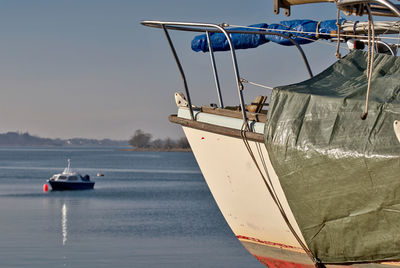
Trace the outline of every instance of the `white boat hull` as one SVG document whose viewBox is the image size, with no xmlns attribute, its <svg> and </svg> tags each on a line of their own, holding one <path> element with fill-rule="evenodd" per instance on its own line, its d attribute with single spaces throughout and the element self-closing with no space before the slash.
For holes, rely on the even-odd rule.
<svg viewBox="0 0 400 268">
<path fill-rule="evenodd" d="M 289 228 L 272 198 L 258 169 L 241 138 L 216 133 L 203 129 L 183 126 L 183 129 L 192 149 L 199 166 L 213 196 L 226 221 L 236 236 L 250 253 L 262 263 L 270 268 L 279 267 L 303 267 L 308 268 L 315 267 L 312 261 L 302 248 Z M 266 169 L 275 192 L 285 212 L 290 223 L 304 244 L 304 239 L 287 201 L 278 178 L 270 161 L 267 151 L 263 142 L 248 141 L 263 175 L 267 178 Z M 399 266 L 399 262 L 387 262 L 383 263 L 353 264 L 352 267 L 388 267 Z M 198 122 L 210 120 L 202 115 L 196 114 Z M 343 265 L 325 265 L 329 267 L 343 267 Z M 225 120 L 221 118 L 216 120 Z"/>
<path fill-rule="evenodd" d="M 236 138 L 187 127 L 183 128 L 201 170 L 218 206 L 230 227 L 237 237 L 255 257 L 268 265 L 267 261 L 288 262 L 313 266 L 312 261 L 308 258 L 283 219 L 264 182 L 242 139 Z M 251 148 L 255 154 L 260 167 L 263 167 L 257 149 L 262 151 L 273 186 L 285 210 L 292 225 L 301 237 L 300 231 L 286 200 L 276 175 L 272 167 L 264 144 L 250 141 Z M 255 252 L 265 252 L 262 254 L 267 256 L 257 256 Z"/>
</svg>

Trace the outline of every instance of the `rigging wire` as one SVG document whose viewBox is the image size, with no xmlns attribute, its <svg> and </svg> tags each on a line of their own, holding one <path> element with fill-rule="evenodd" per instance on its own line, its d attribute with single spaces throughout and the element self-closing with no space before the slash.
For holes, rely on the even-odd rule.
<svg viewBox="0 0 400 268">
<path fill-rule="evenodd" d="M 314 33 L 316 32 L 312 32 L 293 30 L 277 29 L 273 29 L 258 27 L 248 26 L 238 25 L 229 25 L 232 27 L 248 28 L 249 29 L 267 31 L 272 31 L 288 33 L 307 34 L 311 36 L 316 34 Z M 366 36 L 367 35 L 353 34 L 346 34 L 342 33 L 339 35 L 343 37 L 354 38 L 365 38 Z M 395 24 L 399 24 L 397 28 L 398 31 L 400 31 L 400 26 L 400 22 L 396 22 L 396 23 L 392 25 L 386 25 L 388 26 L 383 25 L 380 27 L 389 28 L 387 27 L 392 27 L 392 29 L 386 29 L 386 32 L 385 32 L 381 34 L 386 34 L 387 32 L 391 30 L 395 31 L 396 28 L 394 26 Z M 330 42 L 330 41 L 322 39 L 323 40 L 318 39 L 316 40 L 314 39 L 296 35 L 295 37 L 304 39 L 312 41 L 323 41 Z M 400 37 L 381 36 L 380 39 L 397 40 L 395 41 L 400 40 Z M 323 33 L 319 33 L 320 36 L 331 36 L 329 37 L 336 36 L 337 38 L 338 34 L 336 33 L 332 33 L 328 34 Z M 350 26 L 346 26 L 342 25 L 342 29 L 346 29 Z M 360 25 L 364 22 L 359 22 L 358 25 Z M 380 22 L 384 24 L 386 23 L 384 22 Z"/>
<path fill-rule="evenodd" d="M 312 261 L 316 268 L 324 268 L 325 266 L 320 260 L 313 256 L 311 252 L 305 244 L 297 233 L 293 226 L 290 222 L 286 213 L 276 193 L 271 180 L 268 170 L 266 169 L 265 170 L 267 178 L 264 175 L 251 148 L 251 146 L 246 136 L 246 131 L 251 131 L 246 121 L 244 121 L 242 125 L 240 133 L 245 146 L 256 167 L 259 172 L 268 191 L 272 199 L 276 205 L 283 219 L 287 225 L 290 231 L 304 251 Z M 265 169 L 267 165 L 263 164 Z M 261 161 L 265 161 L 263 157 Z"/>
<path fill-rule="evenodd" d="M 243 122 L 241 133 L 242 140 L 248 152 L 261 176 L 266 187 L 278 209 L 282 217 L 289 229 L 304 251 L 311 259 L 317 268 L 326 267 L 323 263 L 315 257 L 302 240 L 289 220 L 284 208 L 277 194 L 268 171 L 263 153 L 260 146 L 256 141 L 256 148 L 266 176 L 265 177 L 259 165 L 248 140 L 246 136 L 246 131 L 250 131 L 247 122 Z M 367 69 L 368 83 L 365 112 L 361 118 L 365 115 L 365 119 L 368 113 L 368 102 L 371 85 L 371 81 L 373 68 L 373 62 L 375 46 L 375 34 L 374 27 L 369 5 L 367 7 L 369 15 L 368 20 L 368 65 Z M 338 16 L 337 24 L 338 28 L 337 35 L 337 46 L 336 56 L 340 58 L 339 48 L 340 48 L 341 26 L 339 22 L 340 10 L 338 9 L 337 17 Z M 271 87 L 266 86 L 245 80 L 246 79 L 241 78 L 241 82 L 265 88 L 272 89 Z M 298 36 L 299 38 L 310 39 L 302 36 Z M 288 30 L 285 32 L 294 32 Z M 248 28 L 254 28 L 253 26 Z"/>
<path fill-rule="evenodd" d="M 396 27 L 399 32 L 400 30 L 400 22 L 398 21 L 395 22 L 395 23 L 389 26 L 387 26 L 387 29 L 382 33 L 380 34 L 388 34 L 389 31 L 395 31 L 395 26 L 398 26 Z"/>
<path fill-rule="evenodd" d="M 368 84 L 367 88 L 364 113 L 361 115 L 361 119 L 364 120 L 366 119 L 368 114 L 370 90 L 371 90 L 372 76 L 374 59 L 375 43 L 375 34 L 372 15 L 371 14 L 370 4 L 367 4 L 366 6 L 368 14 L 368 20 L 369 24 L 368 31 L 368 51 L 367 72 Z"/>
<path fill-rule="evenodd" d="M 341 59 L 340 48 L 340 39 L 341 29 L 340 14 L 340 10 L 338 7 L 337 12 L 337 19 L 336 23 L 337 27 L 337 43 L 336 52 L 335 54 L 336 58 Z"/>
<path fill-rule="evenodd" d="M 273 90 L 273 87 L 266 86 L 264 85 L 249 81 L 243 78 L 240 78 L 240 81 L 243 83 L 248 83 L 248 84 L 264 88 L 268 89 Z"/>
<path fill-rule="evenodd" d="M 259 143 L 255 142 L 256 149 L 264 171 L 264 174 L 258 162 L 248 139 L 247 140 L 246 132 L 250 131 L 248 124 L 244 121 L 240 131 L 242 140 L 250 156 L 263 180 L 264 183 L 273 201 L 276 205 L 282 217 L 290 231 L 304 251 L 318 268 L 325 267 L 323 263 L 315 257 L 313 255 L 294 228 L 289 219 L 275 189 L 270 176 L 262 149 Z M 374 58 L 374 53 L 376 44 L 375 27 L 371 13 L 370 5 L 367 3 L 368 17 L 368 50 L 367 71 L 368 83 L 365 107 L 365 111 L 361 117 L 364 121 L 368 114 L 368 106 L 371 87 Z M 337 47 L 336 56 L 340 58 L 339 48 L 347 48 L 349 47 L 340 45 L 341 37 L 363 38 L 367 37 L 365 35 L 349 34 L 345 34 L 341 33 L 341 28 L 343 29 L 339 19 L 340 17 L 340 11 L 338 8 L 337 17 L 337 23 L 338 29 L 336 34 L 320 34 L 322 35 L 337 36 L 337 45 L 326 43 L 328 40 L 313 39 L 311 35 L 310 38 L 303 36 L 294 36 L 297 38 L 319 42 Z M 396 40 L 400 43 L 400 26 L 398 21 L 389 26 L 382 34 L 386 34 L 390 31 L 397 29 L 399 32 L 399 37 L 379 37 L 382 39 L 387 39 Z M 309 32 L 293 30 L 275 29 L 272 31 L 286 32 L 284 33 L 317 34 L 314 32 Z M 242 78 L 241 77 L 240 82 L 269 89 L 273 89 L 274 88 L 248 81 Z M 270 31 L 270 29 L 250 26 L 231 25 L 229 26 Z M 385 26 L 384 23 L 379 25 L 381 27 Z M 353 27 L 355 28 L 355 23 Z"/>
<path fill-rule="evenodd" d="M 268 169 L 267 168 L 266 163 L 263 152 L 262 151 L 261 147 L 259 143 L 255 143 L 256 147 L 257 147 L 257 151 L 262 163 L 264 170 L 266 174 L 268 173 Z M 270 177 L 271 176 L 267 176 L 268 179 L 272 189 L 275 195 L 276 196 L 278 201 L 280 202 L 280 201 L 276 192 L 274 186 Z M 282 204 L 281 206 L 283 207 Z"/>
</svg>

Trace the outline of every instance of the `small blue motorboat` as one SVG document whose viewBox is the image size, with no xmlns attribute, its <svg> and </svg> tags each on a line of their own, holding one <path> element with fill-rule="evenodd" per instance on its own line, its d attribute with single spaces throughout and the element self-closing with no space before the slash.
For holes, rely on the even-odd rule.
<svg viewBox="0 0 400 268">
<path fill-rule="evenodd" d="M 46 180 L 51 186 L 53 191 L 72 190 L 86 190 L 93 189 L 95 182 L 90 180 L 90 175 L 85 175 L 83 176 L 70 168 L 70 159 L 68 159 L 68 165 L 62 173 L 53 175 L 50 179 Z"/>
</svg>

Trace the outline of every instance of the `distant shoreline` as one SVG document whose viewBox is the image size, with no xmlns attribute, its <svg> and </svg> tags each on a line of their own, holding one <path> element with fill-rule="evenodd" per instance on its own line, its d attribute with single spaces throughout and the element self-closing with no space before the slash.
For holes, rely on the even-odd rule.
<svg viewBox="0 0 400 268">
<path fill-rule="evenodd" d="M 0 133 L 0 147 L 9 147 L 13 146 L 17 147 L 22 146 L 45 146 L 64 147 L 81 146 L 106 147 L 129 146 L 129 142 L 121 140 L 102 139 L 74 138 L 66 139 L 54 138 L 42 138 L 37 136 L 31 135 L 27 132 L 24 133 L 20 132 L 9 132 L 5 133 Z"/>
<path fill-rule="evenodd" d="M 173 148 L 169 149 L 155 148 L 131 148 L 127 149 L 120 149 L 120 151 L 132 151 L 149 152 L 192 152 L 191 148 Z"/>
</svg>

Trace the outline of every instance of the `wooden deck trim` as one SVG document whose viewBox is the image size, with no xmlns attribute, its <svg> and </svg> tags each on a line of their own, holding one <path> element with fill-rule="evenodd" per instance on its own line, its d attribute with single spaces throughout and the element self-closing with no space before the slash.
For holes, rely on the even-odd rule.
<svg viewBox="0 0 400 268">
<path fill-rule="evenodd" d="M 231 137 L 238 138 L 242 139 L 241 132 L 240 130 L 231 128 L 214 125 L 207 123 L 200 122 L 188 119 L 178 117 L 177 115 L 169 115 L 169 121 L 173 123 L 179 124 L 183 126 L 217 134 L 219 134 Z M 264 138 L 263 134 L 256 133 L 252 132 L 245 132 L 246 137 L 250 141 L 260 142 L 262 143 L 264 142 Z"/>
<path fill-rule="evenodd" d="M 224 116 L 241 119 L 243 118 L 242 112 L 233 110 L 219 108 L 215 108 L 208 106 L 202 106 L 201 109 L 202 112 L 212 114 Z M 264 123 L 265 123 L 267 119 L 267 115 L 266 114 L 256 113 L 246 112 L 246 117 L 247 115 L 248 120 Z"/>
</svg>

